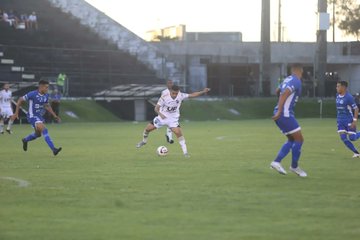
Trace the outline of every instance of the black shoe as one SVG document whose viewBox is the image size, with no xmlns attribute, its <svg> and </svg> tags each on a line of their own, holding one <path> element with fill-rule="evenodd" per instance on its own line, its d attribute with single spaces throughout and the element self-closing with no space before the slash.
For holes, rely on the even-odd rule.
<svg viewBox="0 0 360 240">
<path fill-rule="evenodd" d="M 25 141 L 24 137 L 22 140 L 23 146 L 23 150 L 26 151 L 27 151 L 28 143 L 29 142 Z"/>
<path fill-rule="evenodd" d="M 175 143 L 173 142 L 175 141 L 171 139 L 171 141 L 168 136 L 169 135 L 165 135 L 166 139 L 167 142 L 171 144 Z"/>
<path fill-rule="evenodd" d="M 12 134 L 12 131 L 7 129 L 6 128 L 6 132 L 9 134 Z"/>
<path fill-rule="evenodd" d="M 4 134 L 4 131 L 1 131 L 0 134 Z"/>
<path fill-rule="evenodd" d="M 53 153 L 55 157 L 62 149 L 61 146 L 60 148 L 55 148 L 55 151 L 54 149 Z"/>
</svg>

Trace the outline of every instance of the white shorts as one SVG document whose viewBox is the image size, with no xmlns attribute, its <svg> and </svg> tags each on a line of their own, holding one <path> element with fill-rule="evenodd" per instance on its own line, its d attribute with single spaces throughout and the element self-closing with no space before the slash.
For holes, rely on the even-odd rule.
<svg viewBox="0 0 360 240">
<path fill-rule="evenodd" d="M 173 128 L 180 127 L 179 122 L 177 118 L 167 118 L 163 119 L 159 116 L 156 116 L 152 122 L 152 123 L 157 129 L 162 127 L 164 126 L 168 126 L 169 128 Z"/>
<path fill-rule="evenodd" d="M 12 108 L 8 108 L 8 107 L 5 108 L 1 107 L 0 110 L 0 118 L 4 118 L 5 119 L 10 118 L 13 114 Z"/>
</svg>

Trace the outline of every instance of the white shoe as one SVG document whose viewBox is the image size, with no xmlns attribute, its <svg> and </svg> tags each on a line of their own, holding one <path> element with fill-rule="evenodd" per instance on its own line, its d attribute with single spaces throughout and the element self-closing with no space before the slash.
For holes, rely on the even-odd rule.
<svg viewBox="0 0 360 240">
<path fill-rule="evenodd" d="M 145 145 L 146 145 L 146 142 L 142 141 L 140 142 L 136 145 L 136 148 L 140 148 Z"/>
<path fill-rule="evenodd" d="M 290 171 L 294 172 L 296 174 L 301 177 L 307 177 L 307 173 L 299 167 L 295 168 L 292 168 L 290 165 Z"/>
<path fill-rule="evenodd" d="M 355 154 L 351 157 L 354 158 L 360 158 L 360 154 L 353 153 Z"/>
<path fill-rule="evenodd" d="M 271 168 L 275 170 L 281 174 L 286 175 L 287 173 L 280 163 L 273 161 L 270 165 Z"/>
<path fill-rule="evenodd" d="M 185 153 L 184 156 L 186 158 L 190 158 L 190 155 L 187 153 Z"/>
</svg>

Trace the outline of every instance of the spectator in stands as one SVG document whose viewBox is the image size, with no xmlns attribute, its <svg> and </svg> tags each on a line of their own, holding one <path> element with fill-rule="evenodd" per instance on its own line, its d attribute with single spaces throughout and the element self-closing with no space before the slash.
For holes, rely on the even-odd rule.
<svg viewBox="0 0 360 240">
<path fill-rule="evenodd" d="M 12 27 L 15 26 L 15 21 L 14 19 L 10 19 L 8 13 L 7 15 L 6 11 L 3 11 L 3 16 L 2 14 L 3 18 L 3 21 L 9 24 L 11 28 Z"/>
<path fill-rule="evenodd" d="M 24 14 L 21 14 L 20 19 L 23 24 L 25 24 L 25 28 L 27 29 L 31 28 L 29 26 L 28 15 L 26 13 L 22 13 Z"/>
<path fill-rule="evenodd" d="M 13 11 L 14 10 L 10 10 L 8 15 L 8 19 L 12 21 L 13 22 L 12 26 L 15 28 L 17 28 L 18 22 L 19 24 L 19 19 L 15 14 Z"/>
<path fill-rule="evenodd" d="M 61 73 L 58 75 L 57 82 L 57 86 L 59 90 L 60 93 L 63 94 L 64 94 L 65 90 L 65 82 L 67 79 L 67 75 L 65 73 Z"/>
<path fill-rule="evenodd" d="M 35 12 L 31 12 L 33 13 L 28 17 L 28 22 L 30 30 L 31 29 L 33 29 L 37 30 L 38 28 L 37 16 Z"/>
</svg>

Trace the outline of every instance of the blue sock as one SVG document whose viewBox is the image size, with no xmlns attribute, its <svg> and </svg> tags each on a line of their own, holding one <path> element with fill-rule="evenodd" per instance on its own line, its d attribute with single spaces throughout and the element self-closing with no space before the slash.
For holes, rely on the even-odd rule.
<svg viewBox="0 0 360 240">
<path fill-rule="evenodd" d="M 303 142 L 299 142 L 295 141 L 292 147 L 292 160 L 291 167 L 293 168 L 297 168 L 298 166 L 298 162 L 301 154 L 301 150 Z"/>
<path fill-rule="evenodd" d="M 279 152 L 277 156 L 274 161 L 277 162 L 281 162 L 282 159 L 286 157 L 286 156 L 289 152 L 293 144 L 293 142 L 287 141 L 282 147 Z"/>
<path fill-rule="evenodd" d="M 347 137 L 347 135 L 345 134 L 341 134 L 340 137 L 341 139 L 348 148 L 353 152 L 357 154 L 359 154 L 359 153 L 352 143 L 351 143 Z"/>
<path fill-rule="evenodd" d="M 55 147 L 49 135 L 48 134 L 48 130 L 45 128 L 42 133 L 43 133 L 44 138 L 46 142 L 52 151 L 56 150 L 55 149 Z"/>
<path fill-rule="evenodd" d="M 40 136 L 36 135 L 36 133 L 33 133 L 24 138 L 25 141 L 28 142 L 34 140 Z"/>
</svg>

